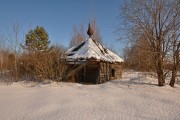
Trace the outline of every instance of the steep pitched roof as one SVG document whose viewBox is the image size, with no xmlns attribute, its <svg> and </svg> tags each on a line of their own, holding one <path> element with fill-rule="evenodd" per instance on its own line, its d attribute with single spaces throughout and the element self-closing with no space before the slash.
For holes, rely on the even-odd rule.
<svg viewBox="0 0 180 120">
<path fill-rule="evenodd" d="M 111 51 L 95 41 L 92 39 L 90 38 L 80 44 L 71 48 L 66 52 L 67 56 L 67 61 L 73 61 L 77 60 L 80 61 L 84 61 L 90 59 L 92 59 L 98 61 L 104 61 L 113 63 L 116 62 L 123 62 L 123 59 L 121 58 L 117 55 Z"/>
</svg>

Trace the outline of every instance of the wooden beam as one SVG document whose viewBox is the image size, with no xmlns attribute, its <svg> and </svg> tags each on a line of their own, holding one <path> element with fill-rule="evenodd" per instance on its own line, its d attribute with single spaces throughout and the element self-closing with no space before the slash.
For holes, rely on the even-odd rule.
<svg viewBox="0 0 180 120">
<path fill-rule="evenodd" d="M 73 75 L 78 71 L 85 66 L 87 65 L 85 64 L 83 64 L 81 65 L 75 69 L 69 72 L 66 76 L 67 79 L 68 77 Z"/>
<path fill-rule="evenodd" d="M 106 81 L 108 81 L 108 77 L 107 70 L 107 61 L 106 63 Z"/>
<path fill-rule="evenodd" d="M 86 66 L 85 64 L 84 68 L 83 81 L 84 83 L 86 79 Z"/>
</svg>

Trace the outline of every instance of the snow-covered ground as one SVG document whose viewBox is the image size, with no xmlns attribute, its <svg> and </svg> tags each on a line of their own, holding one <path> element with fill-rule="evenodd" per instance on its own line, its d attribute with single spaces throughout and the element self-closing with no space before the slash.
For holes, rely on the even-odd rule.
<svg viewBox="0 0 180 120">
<path fill-rule="evenodd" d="M 0 85 L 0 119 L 3 120 L 180 120 L 180 85 L 176 84 L 176 88 L 172 88 L 168 86 L 160 87 L 157 86 L 157 80 L 140 74 L 136 72 L 127 72 L 123 74 L 123 79 L 111 81 L 103 84 L 97 85 L 83 85 L 76 83 L 56 83 L 44 84 L 26 83 L 20 82 L 9 85 L 3 84 Z"/>
</svg>

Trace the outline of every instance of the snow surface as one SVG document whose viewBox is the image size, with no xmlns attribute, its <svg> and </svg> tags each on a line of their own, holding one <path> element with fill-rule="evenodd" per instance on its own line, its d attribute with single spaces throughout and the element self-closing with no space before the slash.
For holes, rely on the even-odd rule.
<svg viewBox="0 0 180 120">
<path fill-rule="evenodd" d="M 157 86 L 157 80 L 153 78 L 148 77 L 136 72 L 127 72 L 123 74 L 123 79 L 111 81 L 103 84 L 95 85 L 84 85 L 76 83 L 66 83 L 62 82 L 58 83 L 41 84 L 20 82 L 14 83 L 10 85 L 0 84 L 0 119 L 3 120 L 180 120 L 180 86 L 176 84 L 176 88 L 172 88 L 168 86 L 160 87 Z"/>
<path fill-rule="evenodd" d="M 79 51 L 74 51 L 72 50 L 78 46 L 78 45 L 69 49 L 66 53 L 67 54 L 74 54 L 70 56 L 67 56 L 67 60 L 71 60 L 84 59 L 89 59 L 93 58 L 97 60 L 99 60 L 111 62 L 123 62 L 123 59 L 121 58 L 117 55 L 111 51 L 100 44 L 94 41 L 90 38 L 86 40 L 84 45 L 79 49 L 77 50 Z"/>
</svg>

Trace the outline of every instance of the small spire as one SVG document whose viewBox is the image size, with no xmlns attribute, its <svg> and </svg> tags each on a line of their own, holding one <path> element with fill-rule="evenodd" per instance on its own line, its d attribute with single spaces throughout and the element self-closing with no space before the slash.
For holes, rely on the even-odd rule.
<svg viewBox="0 0 180 120">
<path fill-rule="evenodd" d="M 89 36 L 90 38 L 92 36 L 94 32 L 91 27 L 90 24 L 90 22 L 88 28 L 87 33 Z"/>
</svg>

